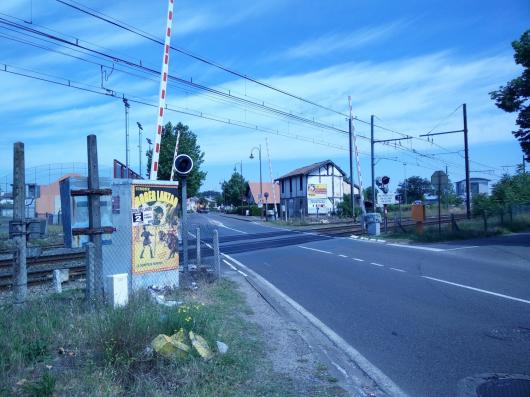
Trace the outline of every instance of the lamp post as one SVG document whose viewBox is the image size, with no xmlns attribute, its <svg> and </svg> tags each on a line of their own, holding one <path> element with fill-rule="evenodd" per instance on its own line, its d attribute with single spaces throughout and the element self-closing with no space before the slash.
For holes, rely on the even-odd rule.
<svg viewBox="0 0 530 397">
<path fill-rule="evenodd" d="M 138 139 L 139 159 L 139 173 L 141 179 L 142 177 L 142 142 L 141 137 L 143 129 L 141 123 L 137 122 L 138 130 Z"/>
<path fill-rule="evenodd" d="M 243 193 L 244 187 L 244 183 L 242 171 L 242 159 L 239 164 L 240 166 L 241 185 L 241 207 L 242 215 L 244 215 L 243 209 L 244 195 L 244 191 Z M 238 163 L 235 163 L 234 168 L 234 172 L 237 172 L 237 167 Z"/>
<path fill-rule="evenodd" d="M 262 219 L 263 217 L 263 205 L 262 201 L 263 197 L 262 173 L 261 151 L 261 145 L 257 146 L 259 147 L 253 147 L 251 150 L 250 159 L 254 159 L 254 158 L 253 154 L 254 150 L 258 150 L 259 156 L 259 160 L 260 180 L 260 188 L 259 203 L 261 203 L 262 207 L 260 212 L 261 216 Z"/>
<path fill-rule="evenodd" d="M 125 123 L 126 145 L 126 163 L 127 175 L 127 179 L 129 179 L 129 171 L 130 167 L 129 160 L 129 112 L 130 104 L 129 104 L 127 99 L 123 98 L 122 100 L 124 105 L 125 113 Z"/>
<path fill-rule="evenodd" d="M 148 142 L 149 147 L 148 152 L 149 150 L 151 160 L 152 162 L 152 140 L 148 138 L 146 138 L 147 144 Z M 151 178 L 150 177 L 151 170 L 149 166 L 146 172 L 147 172 L 147 179 Z"/>
</svg>

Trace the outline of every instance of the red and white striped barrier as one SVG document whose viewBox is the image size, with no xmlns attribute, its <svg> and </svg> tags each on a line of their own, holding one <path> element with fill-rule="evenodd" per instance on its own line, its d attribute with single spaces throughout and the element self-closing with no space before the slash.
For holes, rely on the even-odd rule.
<svg viewBox="0 0 530 397">
<path fill-rule="evenodd" d="M 157 119 L 157 124 L 152 157 L 150 177 L 151 180 L 156 180 L 157 178 L 159 163 L 160 148 L 163 125 L 163 118 L 165 110 L 166 102 L 167 83 L 170 47 L 171 32 L 173 17 L 173 6 L 174 0 L 168 0 L 168 9 L 166 29 L 164 48 L 159 97 L 159 105 Z"/>
<path fill-rule="evenodd" d="M 366 214 L 366 211 L 364 203 L 363 192 L 363 187 L 361 169 L 360 158 L 357 145 L 356 138 L 355 128 L 354 128 L 352 115 L 351 96 L 349 96 L 348 99 L 349 103 L 350 119 L 352 134 L 352 139 L 354 147 L 356 160 L 357 170 L 357 174 L 359 183 L 360 197 L 361 208 L 363 216 Z M 354 200 L 353 196 L 351 200 Z M 350 182 L 353 183 L 353 181 Z"/>
</svg>

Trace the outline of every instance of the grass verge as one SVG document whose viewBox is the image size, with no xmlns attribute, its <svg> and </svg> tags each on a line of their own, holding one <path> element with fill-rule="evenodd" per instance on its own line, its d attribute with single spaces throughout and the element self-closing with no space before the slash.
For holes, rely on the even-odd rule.
<svg viewBox="0 0 530 397">
<path fill-rule="evenodd" d="M 515 217 L 510 221 L 506 220 L 503 222 L 496 218 L 492 218 L 488 220 L 488 228 L 484 229 L 484 223 L 482 219 L 460 220 L 457 223 L 460 230 L 454 230 L 450 224 L 442 224 L 440 234 L 437 225 L 425 226 L 423 235 L 417 235 L 415 231 L 415 226 L 406 226 L 406 232 L 400 231 L 393 231 L 384 235 L 386 239 L 406 240 L 413 242 L 421 242 L 426 243 L 457 240 L 464 240 L 468 239 L 488 237 L 522 231 L 530 229 L 530 216 L 524 215 Z"/>
<path fill-rule="evenodd" d="M 184 302 L 182 306 L 170 308 L 153 303 L 144 292 L 134 296 L 126 307 L 114 310 L 104 306 L 92 311 L 86 309 L 80 290 L 30 301 L 23 310 L 9 305 L 0 306 L 0 396 L 184 396 L 191 397 L 214 396 L 284 396 L 295 395 L 292 381 L 285 376 L 274 372 L 265 352 L 266 345 L 259 328 L 244 318 L 250 310 L 232 282 L 224 280 L 218 283 L 203 285 L 196 291 L 175 291 L 176 297 Z M 150 354 L 147 348 L 154 337 L 161 333 L 170 335 L 182 327 L 204 336 L 215 352 L 215 341 L 220 339 L 230 347 L 226 355 L 216 354 L 209 362 L 193 354 L 184 359 L 171 360 Z"/>
</svg>

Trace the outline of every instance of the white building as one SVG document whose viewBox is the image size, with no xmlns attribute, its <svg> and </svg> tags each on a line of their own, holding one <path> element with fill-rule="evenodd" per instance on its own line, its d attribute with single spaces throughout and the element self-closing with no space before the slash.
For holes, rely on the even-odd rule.
<svg viewBox="0 0 530 397">
<path fill-rule="evenodd" d="M 344 194 L 349 194 L 349 184 L 344 181 L 346 173 L 331 160 L 327 160 L 296 169 L 284 175 L 277 179 L 280 186 L 280 202 L 282 210 L 282 216 L 293 217 L 297 217 L 311 215 L 326 215 L 336 211 L 338 204 L 342 202 Z M 358 186 L 354 185 L 354 194 L 358 204 L 359 196 L 359 191 Z"/>
<path fill-rule="evenodd" d="M 478 194 L 484 193 L 485 194 L 490 195 L 491 191 L 489 184 L 490 180 L 485 178 L 478 178 L 470 177 L 470 192 L 472 197 Z M 456 194 L 461 197 L 465 199 L 466 195 L 466 179 L 456 182 Z"/>
</svg>

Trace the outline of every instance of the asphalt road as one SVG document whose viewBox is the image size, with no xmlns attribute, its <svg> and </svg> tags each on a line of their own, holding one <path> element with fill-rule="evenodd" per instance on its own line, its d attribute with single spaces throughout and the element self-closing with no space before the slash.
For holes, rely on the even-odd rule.
<svg viewBox="0 0 530 397">
<path fill-rule="evenodd" d="M 219 230 L 221 249 L 261 275 L 309 311 L 344 339 L 411 396 L 455 396 L 457 382 L 464 377 L 487 373 L 530 374 L 530 233 L 480 240 L 424 246 L 419 249 L 378 242 L 370 242 L 347 238 L 334 238 L 284 230 L 213 214 L 197 214 L 190 217 L 191 227 L 201 227 L 202 236 L 208 239 L 215 228 Z"/>
</svg>

